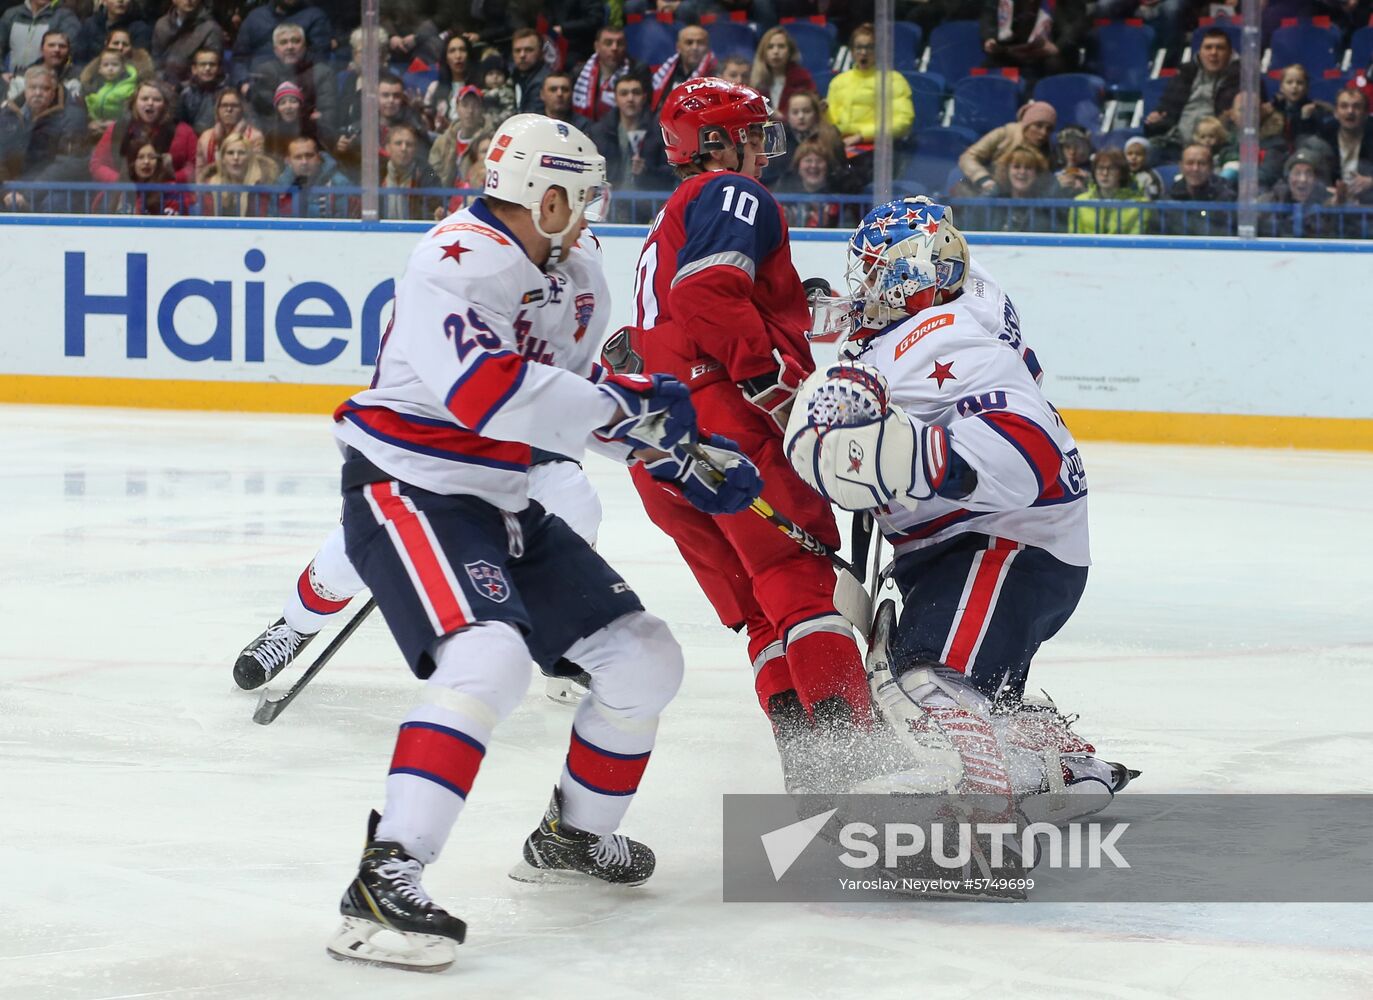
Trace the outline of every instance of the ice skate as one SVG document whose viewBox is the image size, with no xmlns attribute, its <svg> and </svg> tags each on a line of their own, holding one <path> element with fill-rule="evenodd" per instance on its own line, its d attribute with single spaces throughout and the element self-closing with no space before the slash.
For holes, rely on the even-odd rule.
<svg viewBox="0 0 1373 1000">
<path fill-rule="evenodd" d="M 561 705 L 576 706 L 587 693 L 591 684 L 591 677 L 587 672 L 581 671 L 573 677 L 557 674 L 546 677 L 545 694 L 551 701 Z"/>
<path fill-rule="evenodd" d="M 374 811 L 369 826 L 369 838 L 357 874 L 342 898 L 339 909 L 345 920 L 326 946 L 329 955 L 337 960 L 423 972 L 439 972 L 449 967 L 455 959 L 454 948 L 465 940 L 466 924 L 434 903 L 420 883 L 424 865 L 407 854 L 398 843 L 372 840 L 379 817 Z"/>
<path fill-rule="evenodd" d="M 583 884 L 601 882 L 617 885 L 634 886 L 642 884 L 653 874 L 656 862 L 653 852 L 645 845 L 618 834 L 601 835 L 574 828 L 562 823 L 560 794 L 556 788 L 540 826 L 527 839 L 522 850 L 522 861 L 510 873 L 510 878 L 524 882 L 550 884 Z"/>
<path fill-rule="evenodd" d="M 265 684 L 289 664 L 313 639 L 318 633 L 305 634 L 294 630 L 281 617 L 249 644 L 241 653 L 234 664 L 233 673 L 236 684 L 244 690 L 253 690 Z"/>
</svg>

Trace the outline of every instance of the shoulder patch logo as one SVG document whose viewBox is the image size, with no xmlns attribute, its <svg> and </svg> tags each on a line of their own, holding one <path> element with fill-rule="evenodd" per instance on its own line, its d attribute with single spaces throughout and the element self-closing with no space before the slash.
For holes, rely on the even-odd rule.
<svg viewBox="0 0 1373 1000">
<path fill-rule="evenodd" d="M 501 568 L 484 560 L 466 563 L 464 567 L 477 593 L 495 603 L 504 603 L 510 596 L 510 587 Z"/>
<path fill-rule="evenodd" d="M 950 313 L 945 313 L 933 317 L 921 323 L 903 338 L 897 346 L 894 353 L 894 358 L 899 358 L 927 335 L 943 327 L 952 325 L 955 317 Z"/>
<path fill-rule="evenodd" d="M 574 333 L 574 341 L 579 343 L 585 334 L 595 309 L 595 300 L 594 293 L 580 293 L 575 296 L 574 302 L 575 314 L 578 325 Z"/>
</svg>

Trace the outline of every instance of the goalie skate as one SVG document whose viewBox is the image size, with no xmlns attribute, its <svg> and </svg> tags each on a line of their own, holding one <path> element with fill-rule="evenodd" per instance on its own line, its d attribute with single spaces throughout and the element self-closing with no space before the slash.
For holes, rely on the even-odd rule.
<svg viewBox="0 0 1373 1000">
<path fill-rule="evenodd" d="M 522 861 L 508 873 L 516 881 L 544 884 L 576 884 L 601 883 L 630 886 L 640 885 L 653 874 L 656 862 L 653 851 L 643 844 L 618 834 L 600 835 L 569 826 L 562 822 L 560 793 L 555 788 L 548 808 L 538 828 L 527 838 L 522 850 Z"/>
<path fill-rule="evenodd" d="M 373 811 L 369 823 L 369 837 L 356 876 L 345 892 L 339 907 L 345 921 L 325 946 L 330 956 L 341 961 L 424 972 L 439 972 L 453 964 L 456 946 L 465 940 L 466 924 L 434 903 L 420 883 L 423 865 L 406 853 L 400 844 L 374 839 L 379 816 Z"/>
</svg>

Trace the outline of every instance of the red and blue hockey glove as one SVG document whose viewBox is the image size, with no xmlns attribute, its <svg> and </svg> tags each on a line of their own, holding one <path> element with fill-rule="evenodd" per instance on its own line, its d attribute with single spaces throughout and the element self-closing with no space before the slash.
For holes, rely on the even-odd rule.
<svg viewBox="0 0 1373 1000">
<path fill-rule="evenodd" d="M 598 386 L 599 390 L 614 399 L 624 413 L 623 417 L 597 431 L 596 435 L 603 441 L 623 441 L 635 447 L 669 451 L 680 442 L 694 443 L 697 439 L 696 415 L 687 386 L 669 375 L 655 374 L 650 376 L 626 374 L 608 375 Z"/>
<path fill-rule="evenodd" d="M 748 507 L 761 492 L 763 483 L 758 470 L 749 459 L 742 454 L 734 441 L 717 435 L 710 435 L 699 448 L 711 459 L 707 463 L 678 447 L 664 457 L 645 466 L 656 480 L 675 484 L 694 507 L 712 516 L 737 513 Z"/>
</svg>

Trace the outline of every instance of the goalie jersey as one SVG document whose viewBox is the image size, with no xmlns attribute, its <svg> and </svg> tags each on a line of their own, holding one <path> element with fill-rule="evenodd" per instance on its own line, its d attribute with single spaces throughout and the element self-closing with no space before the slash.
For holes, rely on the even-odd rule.
<svg viewBox="0 0 1373 1000">
<path fill-rule="evenodd" d="M 606 330 L 610 302 L 598 243 L 588 231 L 557 268 L 546 272 L 535 265 L 510 231 L 480 201 L 437 224 L 417 245 L 397 286 L 393 317 L 381 344 L 372 385 L 343 403 L 335 412 L 336 438 L 397 479 L 436 493 L 473 495 L 511 512 L 528 506 L 526 487 L 532 446 L 577 460 L 583 455 L 590 430 L 608 422 L 619 411 L 613 400 L 594 385 L 601 369 L 595 362 Z"/>
<path fill-rule="evenodd" d="M 1086 475 L 1076 443 L 1061 417 L 1039 389 L 1039 363 L 1021 340 L 1013 305 L 986 275 L 973 270 L 965 282 L 962 294 L 951 303 L 927 309 L 872 338 L 854 359 L 878 368 L 888 380 L 891 401 L 916 421 L 945 427 L 951 451 L 976 474 L 976 485 L 968 495 L 955 500 L 937 496 L 919 503 L 914 510 L 894 505 L 877 515 L 878 524 L 898 554 L 932 545 L 964 532 L 979 532 L 1043 548 L 1065 564 L 1089 566 Z"/>
</svg>

